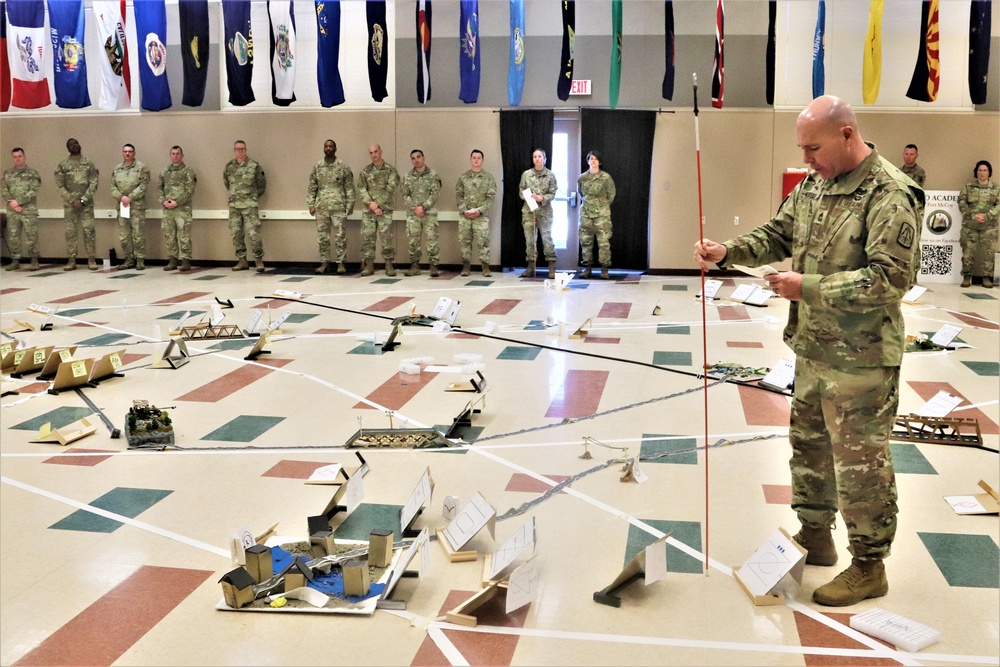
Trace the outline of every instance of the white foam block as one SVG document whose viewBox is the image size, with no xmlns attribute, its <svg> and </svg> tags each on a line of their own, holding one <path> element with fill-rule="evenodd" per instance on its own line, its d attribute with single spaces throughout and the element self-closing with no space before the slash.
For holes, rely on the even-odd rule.
<svg viewBox="0 0 1000 667">
<path fill-rule="evenodd" d="M 851 628 L 888 642 L 907 652 L 917 652 L 941 640 L 940 631 L 890 612 L 878 608 L 874 608 L 865 612 L 852 616 L 849 623 Z"/>
</svg>

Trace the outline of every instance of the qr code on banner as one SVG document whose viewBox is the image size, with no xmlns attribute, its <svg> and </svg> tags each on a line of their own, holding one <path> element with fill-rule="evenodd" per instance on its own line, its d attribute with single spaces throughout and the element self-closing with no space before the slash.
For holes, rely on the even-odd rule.
<svg viewBox="0 0 1000 667">
<path fill-rule="evenodd" d="M 950 245 L 939 245 L 923 244 L 921 247 L 921 275 L 941 276 L 950 274 L 953 266 L 953 254 L 954 246 Z"/>
</svg>

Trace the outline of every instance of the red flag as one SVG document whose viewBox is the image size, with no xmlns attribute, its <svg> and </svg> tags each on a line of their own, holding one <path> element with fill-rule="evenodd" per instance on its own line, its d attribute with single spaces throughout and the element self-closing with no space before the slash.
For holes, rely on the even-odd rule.
<svg viewBox="0 0 1000 667">
<path fill-rule="evenodd" d="M 11 95 L 11 87 L 10 70 L 7 50 L 6 19 L 6 3 L 0 0 L 0 111 L 8 111 L 10 105 Z"/>
<path fill-rule="evenodd" d="M 122 76 L 128 98 L 131 101 L 131 80 L 128 49 L 127 42 L 123 40 L 124 54 Z M 123 30 L 125 27 L 127 18 L 126 9 L 126 0 L 120 0 L 120 10 Z"/>
<path fill-rule="evenodd" d="M 712 86 L 712 107 L 721 109 L 723 105 L 724 83 L 724 15 L 723 0 L 717 0 L 716 31 L 716 37 L 714 55 Z"/>
</svg>

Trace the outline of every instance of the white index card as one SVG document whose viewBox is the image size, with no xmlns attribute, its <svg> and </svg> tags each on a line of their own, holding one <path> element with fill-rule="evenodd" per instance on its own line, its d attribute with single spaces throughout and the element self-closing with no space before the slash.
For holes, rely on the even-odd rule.
<svg viewBox="0 0 1000 667">
<path fill-rule="evenodd" d="M 757 285 L 756 288 L 743 302 L 749 305 L 764 306 L 768 300 L 775 295 L 775 292 L 763 288 Z"/>
<path fill-rule="evenodd" d="M 952 324 L 945 324 L 936 332 L 930 340 L 930 342 L 940 347 L 945 348 L 949 346 L 962 330 L 962 327 Z"/>
<path fill-rule="evenodd" d="M 491 565 L 489 579 L 493 580 L 508 567 L 515 562 L 517 558 L 530 549 L 533 555 L 535 544 L 535 519 L 533 516 L 529 521 L 525 522 L 518 530 L 492 553 Z"/>
<path fill-rule="evenodd" d="M 281 297 L 291 299 L 301 299 L 303 295 L 300 293 L 288 290 L 282 289 L 275 289 L 272 294 L 277 297 Z"/>
<path fill-rule="evenodd" d="M 751 556 L 738 570 L 740 579 L 755 596 L 763 596 L 768 594 L 786 574 L 790 572 L 803 555 L 785 534 L 779 530 L 775 532 L 764 541 Z"/>
<path fill-rule="evenodd" d="M 183 325 L 185 321 L 189 318 L 191 314 L 190 311 L 185 311 L 180 317 L 177 321 L 175 329 L 180 329 Z"/>
<path fill-rule="evenodd" d="M 461 550 L 464 545 L 485 526 L 495 520 L 496 510 L 488 504 L 478 491 L 459 512 L 444 530 L 444 534 L 455 551 Z"/>
<path fill-rule="evenodd" d="M 902 302 L 911 304 L 916 303 L 921 296 L 927 291 L 927 288 L 919 285 L 914 285 L 902 298 Z"/>
<path fill-rule="evenodd" d="M 983 506 L 975 496 L 945 496 L 944 498 L 952 508 L 956 514 L 983 514 L 987 513 L 987 509 Z"/>
<path fill-rule="evenodd" d="M 918 410 L 914 414 L 926 417 L 945 417 L 956 407 L 963 402 L 963 398 L 949 394 L 948 392 L 941 390 L 934 397 Z"/>
<path fill-rule="evenodd" d="M 253 309 L 245 330 L 248 334 L 257 332 L 257 328 L 264 313 L 259 309 Z"/>
<path fill-rule="evenodd" d="M 791 387 L 794 381 L 795 367 L 795 360 L 783 359 L 771 369 L 759 383 L 779 390 L 783 390 Z"/>
<path fill-rule="evenodd" d="M 121 217 L 126 219 L 130 219 L 130 211 L 131 205 L 120 201 L 119 212 Z"/>
<path fill-rule="evenodd" d="M 754 291 L 758 289 L 758 286 L 752 284 L 746 283 L 738 286 L 732 293 L 729 298 L 734 301 L 744 302 Z"/>
<path fill-rule="evenodd" d="M 521 565 L 512 572 L 509 582 L 506 598 L 505 610 L 508 615 L 523 606 L 537 599 L 538 593 L 538 578 L 540 567 L 536 562 L 530 561 Z"/>
<path fill-rule="evenodd" d="M 231 554 L 232 562 L 237 564 L 246 565 L 245 550 L 256 543 L 251 529 L 250 524 L 245 524 L 232 534 L 231 541 Z"/>
<path fill-rule="evenodd" d="M 402 530 L 406 530 L 410 525 L 425 503 L 431 499 L 433 491 L 434 484 L 430 474 L 429 467 L 427 467 L 421 476 L 416 486 L 411 493 L 406 503 L 400 510 L 400 523 Z"/>
<path fill-rule="evenodd" d="M 290 312 L 283 312 L 277 319 L 270 323 L 268 327 L 269 330 L 276 330 L 288 319 L 291 314 Z"/>
<path fill-rule="evenodd" d="M 769 265 L 766 265 L 758 267 L 753 267 L 737 264 L 733 264 L 731 267 L 746 274 L 760 278 L 762 278 L 768 275 L 773 275 L 779 273 L 776 269 Z"/>
<path fill-rule="evenodd" d="M 705 281 L 704 286 L 705 293 L 709 299 L 714 298 L 723 284 L 721 280 L 710 279 Z M 699 293 L 695 298 L 700 298 L 701 294 Z"/>
<path fill-rule="evenodd" d="M 456 300 L 450 306 L 443 320 L 450 325 L 454 325 L 456 319 L 458 315 L 461 308 L 461 302 Z"/>
<path fill-rule="evenodd" d="M 51 314 L 55 312 L 54 308 L 50 306 L 41 305 L 32 303 L 27 308 L 27 310 L 40 314 L 47 315 Z"/>
<path fill-rule="evenodd" d="M 225 315 L 219 306 L 220 305 L 216 303 L 211 305 L 211 310 L 210 323 L 212 326 L 216 326 L 220 324 L 225 319 Z"/>
<path fill-rule="evenodd" d="M 667 577 L 667 559 L 666 555 L 667 545 L 665 537 L 646 547 L 645 552 L 645 565 L 644 584 L 647 586 Z"/>
<path fill-rule="evenodd" d="M 450 521 L 456 518 L 458 511 L 460 502 L 460 498 L 455 496 L 445 496 L 442 507 L 442 517 Z"/>
<path fill-rule="evenodd" d="M 356 474 L 347 481 L 345 494 L 343 500 L 346 507 L 346 514 L 349 515 L 360 505 L 364 497 L 363 477 L 359 474 Z"/>
<path fill-rule="evenodd" d="M 329 464 L 331 465 L 322 466 L 314 470 L 305 483 L 310 484 L 330 484 L 330 485 L 342 483 L 342 475 L 343 467 L 339 464 Z"/>
<path fill-rule="evenodd" d="M 432 312 L 430 317 L 433 319 L 440 320 L 445 316 L 453 300 L 442 295 L 439 299 L 437 304 Z"/>
<path fill-rule="evenodd" d="M 537 210 L 539 206 L 537 201 L 533 198 L 533 194 L 530 188 L 525 188 L 522 192 L 523 197 L 528 206 L 530 212 L 533 212 Z"/>
</svg>

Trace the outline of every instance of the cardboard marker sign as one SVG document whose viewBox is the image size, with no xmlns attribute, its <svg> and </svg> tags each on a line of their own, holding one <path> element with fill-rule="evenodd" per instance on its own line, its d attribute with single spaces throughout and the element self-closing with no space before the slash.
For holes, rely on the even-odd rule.
<svg viewBox="0 0 1000 667">
<path fill-rule="evenodd" d="M 440 298 L 431 315 L 432 319 L 440 320 L 444 318 L 448 311 L 453 299 L 443 296 Z"/>
<path fill-rule="evenodd" d="M 452 548 L 456 551 L 461 550 L 469 540 L 479 532 L 486 525 L 492 537 L 495 529 L 496 510 L 477 492 L 459 512 L 455 519 L 444 529 L 443 533 Z"/>
<path fill-rule="evenodd" d="M 237 564 L 244 565 L 246 564 L 245 550 L 253 546 L 256 542 L 249 524 L 245 524 L 232 534 L 231 541 L 231 554 L 232 562 Z"/>
<path fill-rule="evenodd" d="M 497 579 L 503 571 L 513 564 L 519 557 L 530 550 L 530 554 L 534 556 L 536 541 L 536 529 L 535 518 L 534 517 L 524 523 L 517 531 L 492 553 L 491 566 L 489 574 L 489 580 Z"/>
<path fill-rule="evenodd" d="M 505 612 L 509 614 L 537 599 L 538 595 L 538 581 L 540 568 L 539 564 L 533 561 L 528 561 L 515 569 L 511 574 L 508 585 L 505 608 Z"/>
<path fill-rule="evenodd" d="M 721 280 L 710 279 L 705 281 L 704 288 L 705 293 L 708 299 L 713 299 L 723 284 Z M 700 293 L 696 295 L 696 299 L 700 299 L 702 295 Z"/>
<path fill-rule="evenodd" d="M 429 467 L 427 467 L 421 476 L 416 486 L 411 493 L 406 503 L 400 510 L 400 525 L 403 531 L 407 530 L 425 503 L 431 499 L 433 493 L 434 483 L 429 471 Z"/>
<path fill-rule="evenodd" d="M 289 317 L 292 314 L 288 312 L 284 312 L 284 313 L 271 323 L 269 324 L 268 329 L 269 331 L 273 331 L 278 329 Z"/>
</svg>

